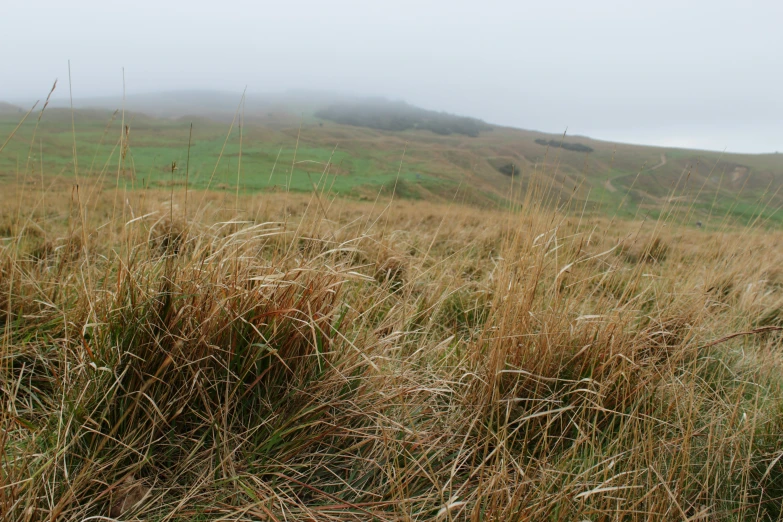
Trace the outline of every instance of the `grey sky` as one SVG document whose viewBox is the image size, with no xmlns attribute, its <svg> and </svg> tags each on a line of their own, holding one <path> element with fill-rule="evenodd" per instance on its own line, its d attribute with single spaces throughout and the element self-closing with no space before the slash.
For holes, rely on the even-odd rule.
<svg viewBox="0 0 783 522">
<path fill-rule="evenodd" d="M 423 107 L 479 117 L 491 122 L 553 132 L 563 132 L 620 141 L 754 152 L 783 150 L 783 1 L 682 0 L 678 1 L 488 1 L 435 0 L 355 1 L 136 0 L 129 2 L 89 0 L 19 2 L 0 1 L 0 100 L 44 97 L 55 78 L 60 78 L 59 95 L 67 96 L 67 61 L 71 59 L 74 97 L 121 94 L 123 65 L 128 93 L 178 89 L 211 89 L 264 92 L 303 88 L 399 98 Z"/>
</svg>

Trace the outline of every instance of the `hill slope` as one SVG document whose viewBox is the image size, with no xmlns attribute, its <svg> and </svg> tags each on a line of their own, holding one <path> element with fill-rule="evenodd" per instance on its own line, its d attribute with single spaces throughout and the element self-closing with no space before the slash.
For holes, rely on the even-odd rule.
<svg viewBox="0 0 783 522">
<path fill-rule="evenodd" d="M 383 187 L 403 197 L 450 200 L 456 197 L 480 203 L 498 204 L 506 199 L 512 190 L 523 190 L 535 185 L 555 204 L 570 204 L 573 209 L 619 216 L 655 216 L 676 207 L 694 222 L 728 214 L 746 221 L 760 214 L 763 219 L 782 220 L 776 210 L 783 205 L 783 155 L 722 154 L 713 152 L 610 143 L 577 136 L 561 136 L 488 125 L 476 120 L 443 115 L 444 122 L 471 122 L 470 132 L 435 133 L 410 118 L 392 130 L 384 123 L 371 128 L 345 124 L 346 120 L 318 111 L 347 101 L 327 94 L 316 99 L 300 93 L 271 98 L 247 97 L 240 141 L 239 124 L 230 125 L 240 101 L 238 96 L 193 94 L 128 98 L 126 105 L 160 117 L 127 111 L 125 116 L 124 160 L 120 143 L 122 113 L 109 110 L 117 100 L 94 102 L 100 109 L 78 109 L 75 114 L 79 174 L 117 179 L 131 183 L 184 184 L 190 123 L 193 127 L 187 183 L 191 186 L 229 189 L 238 185 L 247 190 L 310 190 L 327 171 L 336 193 L 372 199 Z M 74 175 L 70 110 L 49 107 L 37 131 L 32 157 L 26 162 L 35 124 L 31 116 L 0 156 L 0 179 L 34 167 L 51 175 Z M 18 112 L 0 114 L 0 136 L 8 136 L 19 121 Z M 405 106 L 402 116 L 436 114 Z M 341 120 L 340 124 L 317 116 Z"/>
<path fill-rule="evenodd" d="M 0 115 L 9 114 L 18 114 L 23 112 L 23 109 L 15 105 L 5 102 L 0 101 Z"/>
</svg>

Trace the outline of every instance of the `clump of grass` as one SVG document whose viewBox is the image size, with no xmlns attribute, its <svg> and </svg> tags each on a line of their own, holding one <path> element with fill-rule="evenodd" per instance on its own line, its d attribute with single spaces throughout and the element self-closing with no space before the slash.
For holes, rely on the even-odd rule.
<svg viewBox="0 0 783 522">
<path fill-rule="evenodd" d="M 627 262 L 632 264 L 647 263 L 657 263 L 664 262 L 667 258 L 669 253 L 670 247 L 662 238 L 656 235 L 651 237 L 635 237 L 622 243 L 619 252 L 623 255 Z"/>
<path fill-rule="evenodd" d="M 152 225 L 149 231 L 149 244 L 152 249 L 162 255 L 178 255 L 186 239 L 187 224 L 181 219 L 173 219 L 166 217 L 159 220 Z"/>
<path fill-rule="evenodd" d="M 404 283 L 404 279 L 406 275 L 406 263 L 401 257 L 388 256 L 378 262 L 376 266 L 375 279 L 382 284 L 388 284 L 394 287 L 399 287 Z"/>
<path fill-rule="evenodd" d="M 82 235 L 75 233 L 66 237 L 58 238 L 53 241 L 47 240 L 42 243 L 33 249 L 31 253 L 32 258 L 39 262 L 56 263 L 67 263 L 76 261 L 83 254 L 83 244 Z"/>
<path fill-rule="evenodd" d="M 764 310 L 760 316 L 756 318 L 754 325 L 758 327 L 773 326 L 783 326 L 783 306 L 779 305 L 774 305 Z"/>
</svg>

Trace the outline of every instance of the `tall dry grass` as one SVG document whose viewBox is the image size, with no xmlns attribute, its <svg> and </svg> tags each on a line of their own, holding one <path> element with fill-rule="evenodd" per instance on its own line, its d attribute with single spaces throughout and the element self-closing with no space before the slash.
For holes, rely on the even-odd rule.
<svg viewBox="0 0 783 522">
<path fill-rule="evenodd" d="M 109 191 L 83 181 L 78 188 L 64 181 L 45 186 L 22 182 L 4 187 L 0 232 L 0 303 L 3 466 L 0 478 L 0 512 L 5 520 L 779 520 L 783 518 L 783 412 L 781 342 L 783 319 L 783 234 L 757 229 L 694 230 L 665 218 L 655 222 L 626 222 L 561 213 L 532 190 L 510 211 L 404 201 L 350 202 L 317 192 L 312 195 L 239 196 L 220 194 L 150 191 Z"/>
</svg>

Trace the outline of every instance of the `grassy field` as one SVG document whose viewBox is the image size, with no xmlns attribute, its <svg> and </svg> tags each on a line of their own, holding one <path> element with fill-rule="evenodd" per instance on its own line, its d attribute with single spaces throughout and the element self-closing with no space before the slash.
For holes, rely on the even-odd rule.
<svg viewBox="0 0 783 522">
<path fill-rule="evenodd" d="M 395 159 L 390 152 L 384 151 L 362 155 L 363 149 L 354 155 L 338 148 L 336 143 L 329 146 L 304 139 L 297 144 L 298 128 L 279 131 L 256 125 L 242 129 L 241 144 L 239 127 L 203 119 L 194 123 L 192 139 L 189 121 L 175 121 L 130 115 L 126 124 L 129 130 L 120 143 L 121 115 L 94 111 L 78 111 L 75 118 L 77 170 L 73 166 L 73 137 L 70 111 L 52 110 L 37 129 L 34 121 L 27 122 L 17 133 L 0 160 L 0 170 L 7 179 L 13 177 L 21 164 L 21 171 L 53 173 L 73 178 L 77 173 L 87 180 L 99 179 L 107 183 L 136 188 L 174 184 L 184 186 L 186 179 L 191 187 L 235 191 L 238 183 L 242 191 L 290 189 L 296 191 L 309 191 L 327 169 L 330 159 L 333 165 L 329 170 L 334 180 L 332 190 L 357 195 L 354 189 L 394 183 L 399 172 L 399 180 L 416 182 L 424 187 L 443 183 L 440 179 L 414 172 L 417 163 L 408 162 L 399 168 L 403 150 L 399 150 Z M 0 118 L 0 135 L 9 135 L 18 123 L 18 116 Z M 187 168 L 189 139 L 191 143 L 189 173 Z M 31 139 L 39 146 L 30 152 Z M 398 168 L 389 168 L 396 161 Z"/>
<path fill-rule="evenodd" d="M 507 200 L 514 187 L 548 184 L 554 201 L 568 202 L 581 212 L 635 219 L 657 219 L 661 209 L 677 201 L 688 203 L 691 221 L 719 227 L 725 216 L 741 225 L 759 220 L 777 227 L 782 221 L 783 154 L 741 155 L 617 144 L 576 137 L 561 137 L 497 126 L 474 137 L 455 135 L 441 136 L 425 131 L 388 132 L 321 121 L 308 112 L 296 117 L 283 109 L 272 112 L 257 111 L 247 115 L 240 127 L 241 113 L 232 126 L 232 115 L 155 118 L 138 113 L 83 109 L 74 112 L 74 125 L 70 109 L 48 108 L 39 124 L 35 112 L 23 123 L 0 156 L 0 180 L 21 177 L 74 176 L 131 189 L 187 184 L 193 188 L 248 192 L 265 191 L 310 191 L 322 176 L 329 176 L 333 193 L 353 198 L 374 199 L 383 188 L 388 196 L 396 183 L 398 197 L 451 201 L 461 186 L 464 200 L 491 207 Z M 0 136 L 10 136 L 22 117 L 17 111 L 0 111 Z M 537 144 L 543 138 L 593 148 L 589 154 Z M 513 164 L 516 177 L 501 174 L 498 169 Z M 74 141 L 78 168 L 73 168 Z"/>
<path fill-rule="evenodd" d="M 736 211 L 715 204 L 706 227 L 691 226 L 701 211 L 689 193 L 635 206 L 639 220 L 598 206 L 556 188 L 557 174 L 533 176 L 502 189 L 487 176 L 483 201 L 474 185 L 424 168 L 430 155 L 443 154 L 443 165 L 468 161 L 473 153 L 455 145 L 501 139 L 505 131 L 479 138 L 427 137 L 426 146 L 414 143 L 415 131 L 399 136 L 327 125 L 303 129 L 296 148 L 298 128 L 262 126 L 244 131 L 240 185 L 235 163 L 209 182 L 228 129 L 213 123 L 194 124 L 189 185 L 185 188 L 181 165 L 186 160 L 190 122 L 134 119 L 125 160 L 109 139 L 94 153 L 103 133 L 97 119 L 77 111 L 77 172 L 67 158 L 72 142 L 70 114 L 53 112 L 40 141 L 21 133 L 0 154 L 8 173 L 0 197 L 0 445 L 0 518 L 13 521 L 368 520 L 386 521 L 783 520 L 783 234 L 763 218 L 739 227 Z M 276 173 L 298 191 L 265 187 L 278 148 L 291 143 L 284 169 L 297 157 L 328 163 L 332 150 L 317 132 L 342 133 L 342 165 L 399 165 L 406 140 L 411 139 L 398 186 L 412 192 L 406 199 L 378 189 L 397 177 L 393 167 L 337 189 L 342 171 Z M 265 178 L 252 187 L 251 149 Z M 607 206 L 621 193 L 618 173 L 614 192 L 604 188 Z M 758 205 L 745 210 L 763 217 Z"/>
</svg>

